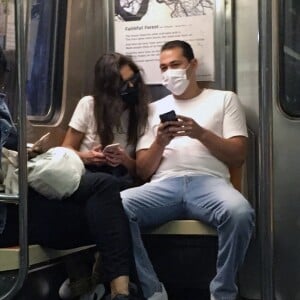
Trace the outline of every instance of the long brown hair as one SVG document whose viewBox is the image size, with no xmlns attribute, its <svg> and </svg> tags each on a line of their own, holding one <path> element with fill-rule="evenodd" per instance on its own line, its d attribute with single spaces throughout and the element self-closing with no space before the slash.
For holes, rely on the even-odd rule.
<svg viewBox="0 0 300 300">
<path fill-rule="evenodd" d="M 97 126 L 97 131 L 103 147 L 113 142 L 114 138 L 113 128 L 120 130 L 121 126 L 120 120 L 123 109 L 123 102 L 120 95 L 120 88 L 123 82 L 120 73 L 120 68 L 127 65 L 131 68 L 134 73 L 140 72 L 138 66 L 134 63 L 132 59 L 119 53 L 107 53 L 100 57 L 96 63 L 95 67 L 94 90 L 93 96 L 94 98 L 94 114 Z M 135 146 L 139 137 L 144 133 L 148 116 L 148 112 L 149 94 L 142 78 L 138 81 L 139 101 L 134 105 L 128 107 L 129 111 L 129 115 L 127 133 L 127 144 L 133 145 Z"/>
</svg>

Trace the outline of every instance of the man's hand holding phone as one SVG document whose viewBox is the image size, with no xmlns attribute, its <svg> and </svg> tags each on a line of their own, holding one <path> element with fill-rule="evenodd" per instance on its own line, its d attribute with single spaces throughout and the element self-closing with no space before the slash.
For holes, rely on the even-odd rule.
<svg viewBox="0 0 300 300">
<path fill-rule="evenodd" d="M 170 121 L 177 121 L 177 117 L 175 111 L 173 110 L 170 111 L 159 115 L 161 122 L 164 123 Z"/>
<path fill-rule="evenodd" d="M 166 146 L 174 137 L 174 132 L 176 132 L 176 127 L 178 127 L 178 121 L 177 116 L 174 110 L 170 111 L 159 115 L 161 122 L 161 123 L 158 128 L 157 135 L 157 140 L 156 138 L 157 143 L 163 146 Z"/>
<path fill-rule="evenodd" d="M 159 116 L 161 120 L 161 124 L 158 129 L 158 141 L 162 141 L 162 144 L 167 145 L 174 137 L 185 136 L 189 136 L 193 138 L 195 138 L 195 136 L 193 128 L 195 128 L 199 124 L 197 124 L 191 119 L 184 116 L 178 115 L 177 116 L 175 112 L 176 111 L 172 110 L 168 112 L 160 115 Z"/>
</svg>

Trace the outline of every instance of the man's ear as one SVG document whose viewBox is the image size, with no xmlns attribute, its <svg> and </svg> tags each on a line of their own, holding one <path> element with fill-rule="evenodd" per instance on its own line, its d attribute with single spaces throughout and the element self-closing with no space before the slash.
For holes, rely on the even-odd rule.
<svg viewBox="0 0 300 300">
<path fill-rule="evenodd" d="M 190 64 L 194 67 L 192 68 L 197 68 L 198 66 L 198 60 L 195 58 L 193 58 L 190 62 Z"/>
<path fill-rule="evenodd" d="M 198 65 L 198 60 L 196 58 L 192 58 L 194 59 L 190 60 L 189 65 L 190 66 L 187 72 L 188 72 L 189 76 L 195 76 Z"/>
</svg>

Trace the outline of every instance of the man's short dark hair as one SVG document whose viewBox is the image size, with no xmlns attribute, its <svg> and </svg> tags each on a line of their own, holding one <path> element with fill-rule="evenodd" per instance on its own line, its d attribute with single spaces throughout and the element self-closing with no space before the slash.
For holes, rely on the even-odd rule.
<svg viewBox="0 0 300 300">
<path fill-rule="evenodd" d="M 8 69 L 7 60 L 3 51 L 1 47 L 0 48 L 0 74 L 4 74 L 4 72 L 8 71 Z"/>
<path fill-rule="evenodd" d="M 192 48 L 190 44 L 184 41 L 180 40 L 175 40 L 167 42 L 162 46 L 161 51 L 162 52 L 166 50 L 177 48 L 181 48 L 183 53 L 183 56 L 187 58 L 188 60 L 189 61 L 193 59 L 194 59 L 194 53 Z"/>
</svg>

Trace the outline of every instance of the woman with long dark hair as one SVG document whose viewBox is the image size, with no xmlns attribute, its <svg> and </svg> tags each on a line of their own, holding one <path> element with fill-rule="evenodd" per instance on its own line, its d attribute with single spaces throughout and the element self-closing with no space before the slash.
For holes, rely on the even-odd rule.
<svg viewBox="0 0 300 300">
<path fill-rule="evenodd" d="M 88 200 L 87 219 L 91 234 L 95 237 L 95 241 L 101 254 L 105 274 L 111 284 L 112 299 L 127 299 L 129 278 L 130 236 L 127 220 L 121 203 L 120 190 L 135 184 L 135 147 L 138 139 L 144 132 L 146 125 L 148 113 L 148 98 L 145 85 L 138 66 L 128 57 L 118 53 L 109 53 L 100 57 L 95 66 L 94 90 L 93 95 L 83 97 L 79 102 L 70 121 L 69 126 L 63 145 L 76 151 L 86 166 L 87 172 L 84 177 L 98 178 L 99 181 L 105 180 L 104 184 L 99 184 L 98 190 L 102 191 L 102 186 L 110 185 L 105 194 L 98 192 L 94 200 L 93 205 L 89 205 L 92 201 Z M 93 191 L 98 188 L 90 186 Z"/>
<path fill-rule="evenodd" d="M 95 66 L 94 92 L 92 96 L 86 96 L 81 99 L 77 106 L 70 122 L 63 146 L 69 147 L 75 150 L 81 158 L 89 170 L 94 171 L 102 171 L 114 174 L 121 178 L 120 182 L 121 188 L 128 187 L 128 175 L 132 180 L 135 175 L 135 146 L 139 137 L 143 134 L 146 125 L 148 113 L 148 98 L 147 91 L 138 67 L 130 58 L 118 53 L 108 53 L 99 58 Z M 112 151 L 103 152 L 104 147 L 114 143 L 121 144 L 117 147 L 112 147 Z"/>
</svg>

